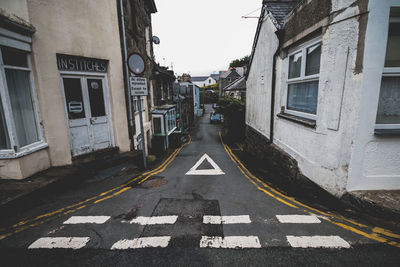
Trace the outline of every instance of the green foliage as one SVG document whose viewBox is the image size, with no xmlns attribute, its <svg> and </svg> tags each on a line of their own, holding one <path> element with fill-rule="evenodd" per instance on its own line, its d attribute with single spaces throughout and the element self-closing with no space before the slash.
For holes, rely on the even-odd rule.
<svg viewBox="0 0 400 267">
<path fill-rule="evenodd" d="M 235 142 L 240 141 L 244 138 L 245 130 L 245 102 L 241 100 L 229 97 L 224 97 L 219 100 L 217 106 L 216 111 L 224 116 L 224 136 L 228 142 Z"/>
<path fill-rule="evenodd" d="M 246 65 L 247 66 L 249 64 L 250 56 L 248 55 L 244 57 L 239 59 L 236 59 L 232 61 L 231 60 L 230 67 L 241 67 Z"/>
</svg>

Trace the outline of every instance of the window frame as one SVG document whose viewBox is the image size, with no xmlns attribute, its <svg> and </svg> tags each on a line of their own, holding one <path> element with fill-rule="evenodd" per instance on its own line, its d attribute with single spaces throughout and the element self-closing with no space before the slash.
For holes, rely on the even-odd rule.
<svg viewBox="0 0 400 267">
<path fill-rule="evenodd" d="M 48 147 L 48 145 L 45 140 L 42 122 L 40 114 L 37 95 L 33 76 L 31 56 L 31 50 L 23 46 L 19 45 L 14 46 L 2 45 L 10 48 L 17 49 L 26 53 L 27 61 L 27 67 L 21 67 L 9 65 L 4 65 L 3 58 L 1 51 L 2 47 L 0 45 L 0 92 L 4 115 L 10 142 L 11 149 L 0 149 L 0 159 L 7 159 L 18 158 L 29 154 Z M 31 144 L 21 147 L 19 146 L 14 119 L 12 114 L 12 110 L 9 95 L 9 91 L 5 74 L 6 69 L 27 71 L 29 74 L 30 91 L 32 100 L 32 104 L 37 132 L 39 140 Z"/>
<path fill-rule="evenodd" d="M 316 120 L 318 113 L 314 114 L 288 109 L 287 104 L 288 106 L 288 95 L 289 85 L 293 84 L 309 82 L 314 81 L 319 81 L 320 75 L 320 71 L 318 74 L 306 75 L 306 67 L 307 53 L 307 49 L 319 43 L 321 44 L 321 56 L 322 54 L 322 37 L 318 37 L 303 43 L 295 48 L 289 50 L 287 57 L 287 69 L 286 82 L 285 99 L 284 112 L 288 114 L 312 120 Z M 300 52 L 301 52 L 302 62 L 301 60 L 300 76 L 295 78 L 289 78 L 290 57 Z M 318 98 L 317 100 L 317 110 L 318 108 Z M 319 85 L 318 90 L 319 92 Z M 321 70 L 321 64 L 320 67 Z"/>
<path fill-rule="evenodd" d="M 380 93 L 381 88 L 382 84 L 382 77 L 399 77 L 400 75 L 400 67 L 383 67 L 383 68 L 380 85 L 379 89 L 379 93 Z M 399 130 L 400 128 L 400 123 L 396 124 L 379 124 L 375 122 L 375 129 L 378 130 Z M 389 27 L 392 22 L 400 24 L 400 17 L 390 17 L 389 19 L 389 23 L 387 26 L 387 31 L 389 31 Z M 386 40 L 385 53 L 385 59 L 386 57 L 387 49 L 387 45 L 388 39 Z M 379 94 L 378 99 L 378 104 L 380 99 L 380 94 Z M 379 105 L 379 103 L 377 109 L 376 115 L 377 114 Z M 387 34 L 387 39 L 389 36 L 387 32 Z"/>
</svg>

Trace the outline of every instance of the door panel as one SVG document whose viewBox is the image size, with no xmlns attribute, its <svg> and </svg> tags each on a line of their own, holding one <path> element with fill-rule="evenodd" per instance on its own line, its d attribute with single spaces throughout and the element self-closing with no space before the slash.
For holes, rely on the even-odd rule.
<svg viewBox="0 0 400 267">
<path fill-rule="evenodd" d="M 112 143 L 110 129 L 110 122 L 108 118 L 107 100 L 105 93 L 107 89 L 103 78 L 76 76 L 66 76 L 62 78 L 64 89 L 69 129 L 72 155 L 75 156 L 91 152 L 100 149 L 111 147 Z"/>
</svg>

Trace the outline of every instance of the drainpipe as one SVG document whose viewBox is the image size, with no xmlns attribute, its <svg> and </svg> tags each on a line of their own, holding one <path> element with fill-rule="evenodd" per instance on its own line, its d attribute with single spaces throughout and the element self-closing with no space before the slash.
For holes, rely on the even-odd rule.
<svg viewBox="0 0 400 267">
<path fill-rule="evenodd" d="M 271 84 L 271 104 L 270 125 L 270 139 L 269 141 L 271 145 L 273 143 L 274 127 L 274 117 L 275 101 L 276 81 L 276 61 L 280 51 L 281 45 L 281 40 L 283 33 L 282 29 L 278 29 L 275 33 L 277 35 L 278 39 L 278 46 L 274 54 L 273 59 L 272 79 Z"/>
<path fill-rule="evenodd" d="M 123 5 L 123 0 L 119 0 L 119 17 L 121 25 L 121 29 L 123 54 L 123 62 L 124 78 L 124 82 L 127 101 L 128 111 L 128 121 L 129 127 L 128 127 L 130 139 L 131 139 L 131 150 L 133 150 L 134 141 L 134 137 L 135 131 L 133 122 L 132 107 L 131 96 L 130 91 L 128 85 L 129 71 L 127 65 L 127 55 L 126 36 Z"/>
</svg>

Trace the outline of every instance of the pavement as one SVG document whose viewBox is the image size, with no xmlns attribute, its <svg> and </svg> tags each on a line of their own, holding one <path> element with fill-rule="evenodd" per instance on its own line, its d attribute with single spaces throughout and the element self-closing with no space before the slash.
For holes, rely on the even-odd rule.
<svg viewBox="0 0 400 267">
<path fill-rule="evenodd" d="M 0 227 L 0 254 L 3 266 L 91 266 L 144 266 L 220 266 L 231 265 L 236 266 L 283 265 L 288 266 L 311 265 L 398 266 L 400 259 L 400 231 L 389 230 L 354 217 L 347 217 L 335 211 L 317 209 L 310 203 L 301 202 L 263 182 L 246 168 L 219 136 L 220 125 L 210 125 L 208 117 L 212 109 L 207 106 L 205 115 L 197 124 L 188 143 L 177 149 L 159 166 L 141 175 L 131 175 L 123 174 L 117 177 L 87 183 L 66 192 L 41 196 L 32 208 L 18 210 L 1 216 Z"/>
</svg>

